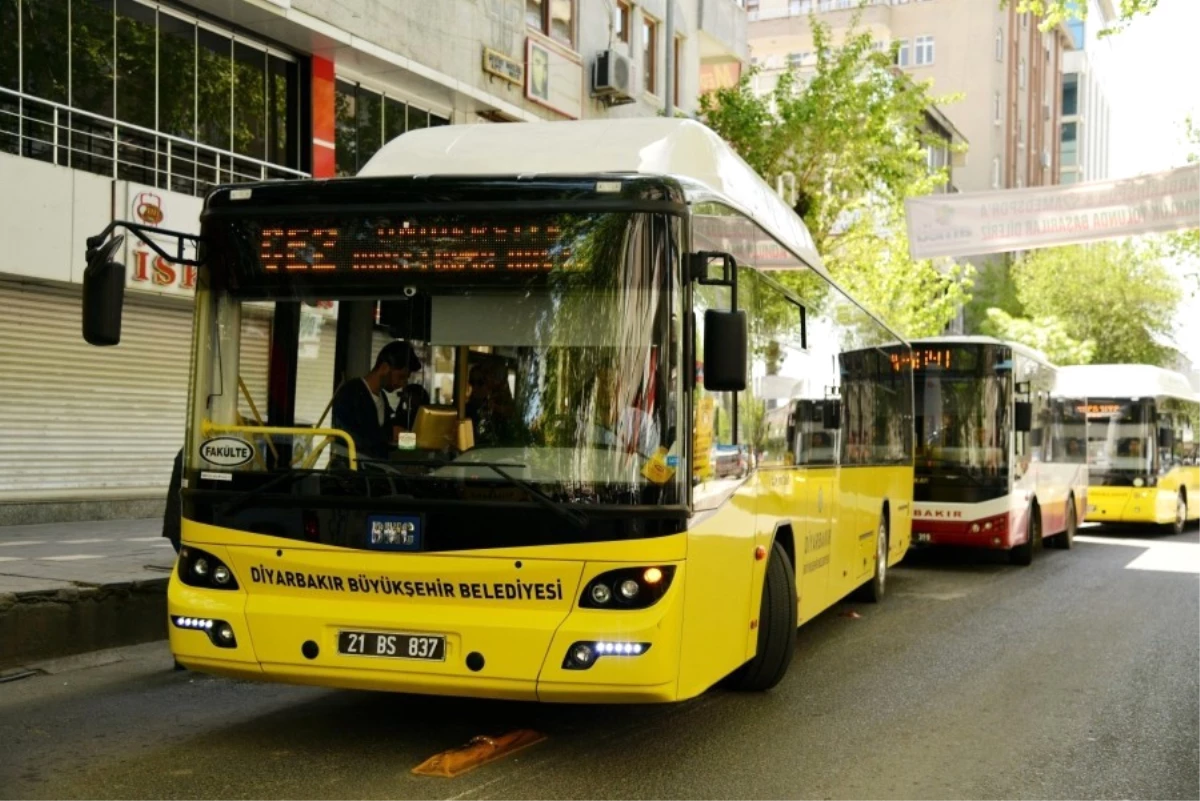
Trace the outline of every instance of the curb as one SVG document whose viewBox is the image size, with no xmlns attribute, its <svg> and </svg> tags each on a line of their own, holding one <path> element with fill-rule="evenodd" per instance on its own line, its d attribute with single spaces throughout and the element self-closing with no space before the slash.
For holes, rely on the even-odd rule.
<svg viewBox="0 0 1200 801">
<path fill-rule="evenodd" d="M 166 597 L 168 578 L 164 578 L 60 589 L 0 594 L 0 670 L 82 653 L 160 640 L 167 637 L 166 612 Z"/>
</svg>

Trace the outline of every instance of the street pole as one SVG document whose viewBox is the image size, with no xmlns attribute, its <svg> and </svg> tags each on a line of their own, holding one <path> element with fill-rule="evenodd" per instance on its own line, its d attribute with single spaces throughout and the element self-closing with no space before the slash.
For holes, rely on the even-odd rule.
<svg viewBox="0 0 1200 801">
<path fill-rule="evenodd" d="M 665 18 L 666 54 L 665 85 L 664 89 L 665 93 L 664 113 L 667 118 L 674 117 L 674 80 L 676 66 L 674 62 L 675 49 L 674 44 L 674 12 L 675 0 L 666 0 L 667 4 Z"/>
</svg>

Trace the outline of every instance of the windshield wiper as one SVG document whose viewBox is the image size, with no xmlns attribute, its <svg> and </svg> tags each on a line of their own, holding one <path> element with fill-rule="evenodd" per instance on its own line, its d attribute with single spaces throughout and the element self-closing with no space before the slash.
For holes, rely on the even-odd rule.
<svg viewBox="0 0 1200 801">
<path fill-rule="evenodd" d="M 522 490 L 531 499 L 579 528 L 586 528 L 588 521 L 587 517 L 575 511 L 528 483 L 505 472 L 504 468 L 523 468 L 527 465 L 504 462 L 463 462 L 447 459 L 432 459 L 417 463 L 430 466 L 467 468 L 472 467 L 480 467 L 490 469 L 510 484 Z M 394 471 L 396 466 L 385 460 L 359 457 L 358 462 L 377 466 L 383 465 Z"/>
<path fill-rule="evenodd" d="M 337 479 L 344 487 L 349 483 L 348 470 L 343 469 L 329 470 L 314 470 L 306 468 L 291 468 L 254 488 L 240 493 L 227 500 L 224 509 L 225 513 L 231 515 L 241 511 L 252 503 L 256 499 L 274 489 L 290 485 L 305 477 L 312 476 L 329 476 Z"/>
</svg>

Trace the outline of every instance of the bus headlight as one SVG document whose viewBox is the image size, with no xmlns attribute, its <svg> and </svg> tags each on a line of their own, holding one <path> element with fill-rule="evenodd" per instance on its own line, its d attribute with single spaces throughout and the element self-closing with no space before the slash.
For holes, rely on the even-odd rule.
<svg viewBox="0 0 1200 801">
<path fill-rule="evenodd" d="M 675 571 L 675 566 L 650 566 L 617 569 L 605 572 L 594 578 L 587 584 L 579 602 L 581 607 L 595 609 L 639 609 L 651 606 L 665 595 L 671 584 Z"/>
<path fill-rule="evenodd" d="M 180 549 L 178 563 L 178 574 L 181 581 L 190 586 L 208 589 L 227 590 L 238 590 L 238 584 L 230 568 L 212 554 L 191 546 L 185 546 Z"/>
<path fill-rule="evenodd" d="M 574 643 L 568 650 L 562 666 L 567 670 L 586 670 L 603 657 L 637 657 L 649 650 L 651 644 L 644 642 L 610 641 L 584 641 Z"/>
</svg>

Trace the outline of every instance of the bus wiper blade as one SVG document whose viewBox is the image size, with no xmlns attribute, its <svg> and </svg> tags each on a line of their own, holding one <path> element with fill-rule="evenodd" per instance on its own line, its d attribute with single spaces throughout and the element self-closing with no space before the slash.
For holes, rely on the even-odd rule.
<svg viewBox="0 0 1200 801">
<path fill-rule="evenodd" d="M 571 523 L 578 528 L 585 528 L 589 520 L 584 515 L 569 508 L 530 484 L 505 472 L 503 468 L 525 468 L 524 464 L 504 462 L 482 462 L 478 461 L 462 462 L 449 459 L 432 459 L 418 463 L 426 466 L 467 468 L 472 467 L 488 468 L 514 486 L 526 493 L 529 498 Z M 386 460 L 359 457 L 358 462 L 376 466 L 384 465 L 391 470 L 395 470 L 394 465 Z"/>
<path fill-rule="evenodd" d="M 292 468 L 256 487 L 234 496 L 227 501 L 225 507 L 225 513 L 231 515 L 241 511 L 256 499 L 270 491 L 279 487 L 286 486 L 290 487 L 292 483 L 306 476 L 313 475 L 313 471 L 301 468 Z"/>
</svg>

